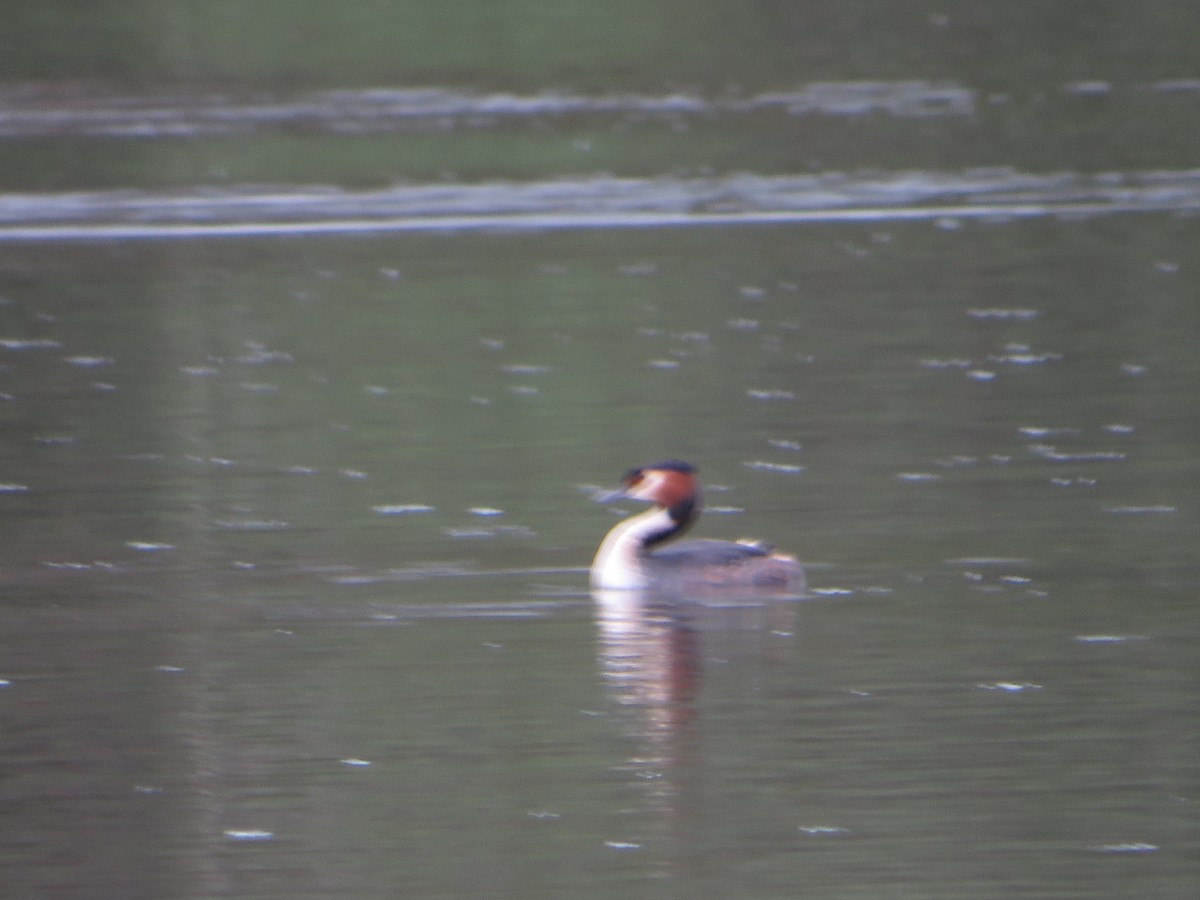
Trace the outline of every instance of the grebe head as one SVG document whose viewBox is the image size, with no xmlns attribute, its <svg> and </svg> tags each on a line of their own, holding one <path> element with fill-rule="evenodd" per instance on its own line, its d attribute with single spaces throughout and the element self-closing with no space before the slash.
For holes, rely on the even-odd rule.
<svg viewBox="0 0 1200 900">
<path fill-rule="evenodd" d="M 666 460 L 653 464 L 628 470 L 621 481 L 621 487 L 598 498 L 602 502 L 609 502 L 620 499 L 633 499 L 649 502 L 669 510 L 677 510 L 689 518 L 697 512 L 700 505 L 700 491 L 696 467 L 682 460 Z"/>
</svg>

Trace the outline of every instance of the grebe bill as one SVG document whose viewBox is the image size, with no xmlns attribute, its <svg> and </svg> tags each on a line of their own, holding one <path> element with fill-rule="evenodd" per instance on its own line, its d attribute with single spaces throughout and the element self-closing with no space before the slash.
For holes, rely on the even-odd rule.
<svg viewBox="0 0 1200 900">
<path fill-rule="evenodd" d="M 727 588 L 780 590 L 799 593 L 805 586 L 804 570 L 792 556 L 774 553 L 769 545 L 754 541 L 689 540 L 664 548 L 658 547 L 687 530 L 697 520 L 702 504 L 700 486 L 695 467 L 679 460 L 669 460 L 627 471 L 618 490 L 596 497 L 602 503 L 626 498 L 654 503 L 652 509 L 624 520 L 610 530 L 599 547 L 589 574 L 594 589 L 637 590 L 652 588 Z"/>
</svg>

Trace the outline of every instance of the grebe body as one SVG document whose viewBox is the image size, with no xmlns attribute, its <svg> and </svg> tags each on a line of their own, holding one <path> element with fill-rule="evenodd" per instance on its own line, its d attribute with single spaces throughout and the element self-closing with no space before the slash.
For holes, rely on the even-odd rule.
<svg viewBox="0 0 1200 900">
<path fill-rule="evenodd" d="M 805 584 L 804 570 L 793 556 L 775 553 L 770 546 L 757 541 L 691 540 L 660 547 L 683 533 L 694 523 L 702 507 L 701 490 L 695 467 L 679 460 L 669 460 L 627 472 L 619 489 L 597 498 L 605 503 L 623 498 L 651 502 L 651 509 L 620 522 L 612 528 L 601 543 L 589 572 L 593 588 L 608 590 L 668 590 L 718 588 L 803 592 Z"/>
</svg>

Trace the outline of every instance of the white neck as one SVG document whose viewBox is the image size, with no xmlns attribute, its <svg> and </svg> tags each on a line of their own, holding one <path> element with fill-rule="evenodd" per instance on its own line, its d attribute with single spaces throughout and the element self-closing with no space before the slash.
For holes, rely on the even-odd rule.
<svg viewBox="0 0 1200 900">
<path fill-rule="evenodd" d="M 592 587 L 610 589 L 637 589 L 646 587 L 649 582 L 644 566 L 645 544 L 649 538 L 676 530 L 678 526 L 665 508 L 657 507 L 622 521 L 610 530 L 600 545 L 591 568 L 590 576 Z"/>
</svg>

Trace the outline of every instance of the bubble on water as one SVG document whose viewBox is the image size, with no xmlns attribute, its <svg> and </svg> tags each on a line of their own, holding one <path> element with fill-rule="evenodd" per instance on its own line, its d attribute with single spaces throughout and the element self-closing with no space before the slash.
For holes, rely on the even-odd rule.
<svg viewBox="0 0 1200 900">
<path fill-rule="evenodd" d="M 758 471 L 765 471 L 786 474 L 799 474 L 805 471 L 807 467 L 799 465 L 778 463 L 760 460 L 752 460 L 741 463 L 745 468 Z"/>
<path fill-rule="evenodd" d="M 967 310 L 966 315 L 970 318 L 982 321 L 990 320 L 997 321 L 1027 321 L 1039 317 L 1040 311 L 1028 308 L 973 308 Z"/>
<path fill-rule="evenodd" d="M 1184 79 L 1168 79 L 1155 82 L 1152 85 L 1152 89 L 1158 92 L 1167 93 L 1188 93 L 1195 92 L 1200 93 L 1200 79 L 1182 78 Z"/>
<path fill-rule="evenodd" d="M 219 457 L 203 457 L 190 455 L 186 455 L 184 459 L 191 463 L 211 465 L 223 468 L 233 467 L 237 465 L 236 461 L 227 458 Z"/>
<path fill-rule="evenodd" d="M 936 464 L 945 468 L 958 468 L 975 466 L 979 462 L 978 458 L 966 455 L 953 455 L 951 456 L 935 460 Z"/>
<path fill-rule="evenodd" d="M 489 539 L 496 536 L 496 531 L 489 529 L 481 528 L 444 527 L 441 532 L 448 537 L 454 539 Z"/>
<path fill-rule="evenodd" d="M 1055 362 L 1063 360 L 1063 354 L 1054 352 L 1044 352 L 1042 353 L 1012 353 L 1000 355 L 989 355 L 989 361 L 1004 364 L 1020 366 L 1033 366 L 1051 362 Z"/>
<path fill-rule="evenodd" d="M 792 440 L 782 439 L 768 439 L 767 444 L 776 449 L 800 452 L 804 449 L 801 444 Z"/>
<path fill-rule="evenodd" d="M 996 372 L 990 370 L 974 369 L 967 372 L 965 376 L 975 381 L 985 382 L 994 380 L 997 376 Z"/>
<path fill-rule="evenodd" d="M 179 370 L 184 374 L 190 377 L 213 377 L 220 375 L 220 370 L 211 366 L 184 366 Z"/>
<path fill-rule="evenodd" d="M 507 364 L 499 367 L 500 371 L 506 374 L 515 375 L 534 376 L 546 374 L 552 371 L 552 367 L 546 365 L 534 364 Z"/>
<path fill-rule="evenodd" d="M 1043 689 L 1042 685 L 1034 683 L 1024 682 L 1017 682 L 1000 681 L 989 683 L 980 683 L 975 686 L 982 690 L 1015 693 L 1030 691 L 1039 691 Z"/>
<path fill-rule="evenodd" d="M 373 506 L 372 510 L 381 515 L 390 516 L 404 516 L 429 513 L 435 511 L 435 507 L 426 504 L 414 503 L 408 504 L 385 504 Z"/>
<path fill-rule="evenodd" d="M 21 493 L 31 491 L 28 485 L 17 483 L 0 483 L 0 493 Z"/>
<path fill-rule="evenodd" d="M 1088 645 L 1108 645 L 1142 641 L 1148 639 L 1143 635 L 1097 634 L 1082 634 L 1074 636 L 1072 640 L 1077 643 Z"/>
<path fill-rule="evenodd" d="M 313 467 L 300 465 L 293 465 L 287 467 L 283 470 L 285 474 L 303 476 L 309 476 L 318 474 L 319 470 Z"/>
<path fill-rule="evenodd" d="M 352 480 L 363 480 L 369 477 L 367 473 L 360 470 L 352 469 L 341 469 L 338 474 L 343 477 Z"/>
<path fill-rule="evenodd" d="M 795 395 L 792 391 L 781 389 L 748 389 L 746 392 L 747 396 L 753 400 L 765 402 L 778 401 L 791 401 L 795 399 Z"/>
<path fill-rule="evenodd" d="M 1119 370 L 1122 374 L 1133 377 L 1140 377 L 1148 373 L 1148 367 L 1140 364 L 1128 363 L 1124 363 L 1120 365 Z"/>
<path fill-rule="evenodd" d="M 897 479 L 909 483 L 921 483 L 934 482 L 940 480 L 942 476 L 936 473 L 920 472 L 902 472 L 897 474 Z"/>
<path fill-rule="evenodd" d="M 115 360 L 110 357 L 83 355 L 69 356 L 64 360 L 69 364 L 73 366 L 87 368 L 103 367 L 115 364 Z"/>
<path fill-rule="evenodd" d="M 268 394 L 278 392 L 279 386 L 274 384 L 262 382 L 242 382 L 239 386 L 241 389 L 249 393 L 260 394 Z"/>
<path fill-rule="evenodd" d="M 1029 453 L 1051 462 L 1062 463 L 1093 462 L 1112 462 L 1125 460 L 1128 456 L 1124 452 L 1106 450 L 1069 452 L 1060 450 L 1054 445 L 1037 444 L 1028 446 Z"/>
<path fill-rule="evenodd" d="M 759 321 L 746 318 L 729 319 L 726 324 L 730 330 L 747 332 L 759 330 L 760 325 Z"/>
<path fill-rule="evenodd" d="M 485 337 L 479 339 L 479 344 L 487 349 L 499 351 L 505 348 L 505 341 L 500 339 Z"/>
<path fill-rule="evenodd" d="M 846 836 L 850 834 L 850 829 L 840 826 L 818 825 L 812 825 L 810 826 L 799 826 L 799 831 L 810 836 L 832 837 L 841 836 Z"/>
<path fill-rule="evenodd" d="M 1027 437 L 1040 438 L 1070 436 L 1075 436 L 1080 434 L 1080 429 L 1072 427 L 1042 426 L 1020 426 L 1018 432 Z"/>
<path fill-rule="evenodd" d="M 561 814 L 545 810 L 531 810 L 527 812 L 527 816 L 537 820 L 556 820 L 561 818 Z"/>
<path fill-rule="evenodd" d="M 1116 515 L 1169 515 L 1177 512 L 1177 507 L 1166 505 L 1123 505 L 1103 508 L 1104 513 Z"/>
<path fill-rule="evenodd" d="M 372 765 L 371 761 L 359 758 L 349 757 L 351 758 L 343 758 L 338 761 L 345 767 L 359 768 L 369 767 Z"/>
<path fill-rule="evenodd" d="M 924 358 L 919 361 L 919 365 L 923 368 L 936 369 L 964 369 L 968 368 L 972 365 L 972 361 L 967 359 L 959 358 L 938 359 L 934 358 Z"/>
<path fill-rule="evenodd" d="M 93 571 L 97 570 L 106 571 L 113 571 L 117 568 L 111 563 L 99 561 L 90 562 L 70 561 L 43 561 L 39 564 L 47 568 L 62 571 Z"/>
<path fill-rule="evenodd" d="M 536 536 L 535 530 L 527 526 L 517 525 L 500 525 L 495 529 L 498 534 L 515 536 L 520 537 L 532 537 Z"/>
<path fill-rule="evenodd" d="M 1111 423 L 1103 426 L 1102 430 L 1108 433 L 1116 435 L 1129 435 L 1135 433 L 1135 427 L 1131 425 L 1120 423 Z"/>
<path fill-rule="evenodd" d="M 650 359 L 646 364 L 648 368 L 660 370 L 675 370 L 680 368 L 681 364 L 678 360 L 658 359 Z"/>
<path fill-rule="evenodd" d="M 49 339 L 0 339 L 0 348 L 15 351 L 21 351 L 43 349 L 61 349 L 62 345 L 60 341 Z"/>
<path fill-rule="evenodd" d="M 224 831 L 224 836 L 230 840 L 242 842 L 265 841 L 273 840 L 275 836 L 273 832 L 265 830 L 255 829 L 228 829 Z"/>
<path fill-rule="evenodd" d="M 623 851 L 642 850 L 642 844 L 630 841 L 605 840 L 604 845 L 611 849 Z"/>
<path fill-rule="evenodd" d="M 248 532 L 261 532 L 285 530 L 290 527 L 289 523 L 279 520 L 239 519 L 213 520 L 213 526 L 222 530 Z"/>
<path fill-rule="evenodd" d="M 504 510 L 496 508 L 479 506 L 468 508 L 467 512 L 472 515 L 480 517 L 496 517 L 504 515 Z"/>
<path fill-rule="evenodd" d="M 175 549 L 174 545 L 167 543 L 139 541 L 127 541 L 126 546 L 138 552 L 157 552 L 170 551 Z"/>
<path fill-rule="evenodd" d="M 1140 854 L 1156 852 L 1161 848 L 1157 845 L 1146 842 L 1126 842 L 1100 845 L 1090 848 L 1095 852 L 1105 854 Z"/>
<path fill-rule="evenodd" d="M 290 352 L 270 350 L 264 345 L 256 342 L 248 342 L 244 345 L 246 352 L 237 357 L 237 362 L 246 365 L 264 365 L 274 363 L 292 363 L 296 360 Z"/>
</svg>

